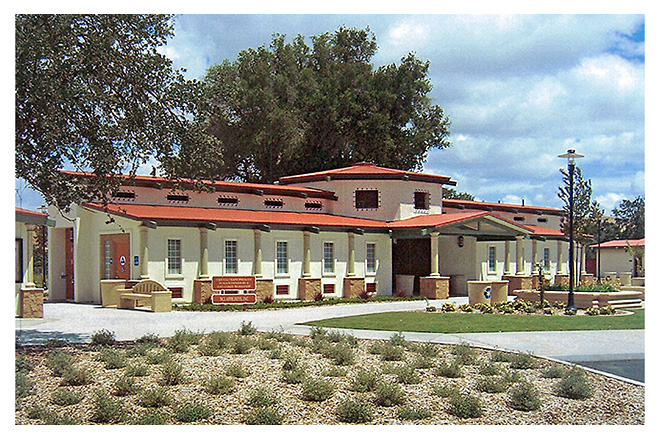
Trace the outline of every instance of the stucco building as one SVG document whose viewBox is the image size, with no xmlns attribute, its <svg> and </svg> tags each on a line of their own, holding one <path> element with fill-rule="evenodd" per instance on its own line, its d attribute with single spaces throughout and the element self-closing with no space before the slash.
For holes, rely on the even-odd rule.
<svg viewBox="0 0 660 440">
<path fill-rule="evenodd" d="M 466 281 L 531 276 L 534 262 L 543 262 L 551 275 L 567 273 L 568 245 L 559 228 L 562 210 L 529 206 L 442 199 L 442 186 L 456 184 L 449 177 L 384 168 L 368 163 L 360 163 L 345 168 L 282 178 L 275 185 L 228 182 L 207 182 L 210 192 L 175 189 L 167 179 L 145 176 L 127 179 L 108 207 L 94 201 L 72 206 L 65 218 L 53 208 L 48 211 L 55 224 L 49 235 L 50 299 L 100 303 L 100 281 L 104 279 L 154 279 L 172 289 L 174 301 L 189 302 L 199 299 L 200 288 L 213 276 L 234 275 L 256 276 L 258 296 L 284 300 L 311 299 L 317 295 L 351 297 L 370 290 L 387 295 L 398 289 L 415 291 L 429 297 L 466 294 Z"/>
</svg>

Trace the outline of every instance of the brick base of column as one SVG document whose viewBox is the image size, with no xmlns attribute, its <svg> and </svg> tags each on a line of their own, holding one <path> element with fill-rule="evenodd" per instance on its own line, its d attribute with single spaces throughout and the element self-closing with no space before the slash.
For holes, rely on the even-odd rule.
<svg viewBox="0 0 660 440">
<path fill-rule="evenodd" d="M 255 293 L 257 298 L 257 302 L 264 302 L 265 298 L 270 300 L 274 299 L 274 287 L 273 280 L 267 279 L 256 279 L 256 288 Z"/>
<path fill-rule="evenodd" d="M 193 289 L 193 302 L 197 304 L 211 304 L 211 297 L 213 293 L 212 286 L 212 279 L 198 279 L 194 280 Z"/>
<path fill-rule="evenodd" d="M 555 281 L 554 279 L 555 284 L 559 284 L 568 285 L 569 283 L 569 274 L 556 274 L 555 277 Z"/>
<path fill-rule="evenodd" d="M 298 281 L 298 295 L 300 300 L 314 300 L 316 295 L 322 293 L 321 279 L 313 278 L 300 278 Z"/>
<path fill-rule="evenodd" d="M 350 278 L 344 278 L 343 291 L 343 297 L 348 298 L 358 298 L 365 290 L 365 282 L 364 278 L 359 278 L 354 277 Z"/>
<path fill-rule="evenodd" d="M 449 277 L 420 277 L 420 296 L 430 299 L 445 299 L 449 298 Z"/>
<path fill-rule="evenodd" d="M 22 318 L 43 318 L 43 308 L 44 290 L 41 288 L 22 288 L 19 295 L 18 313 L 17 317 Z"/>
<path fill-rule="evenodd" d="M 593 274 L 581 274 L 580 277 L 580 282 L 584 284 L 590 285 L 595 283 L 595 278 Z"/>
<path fill-rule="evenodd" d="M 532 290 L 533 280 L 533 276 L 509 275 L 504 275 L 501 280 L 505 280 L 509 281 L 508 288 L 508 294 L 513 295 L 513 290 Z"/>
</svg>

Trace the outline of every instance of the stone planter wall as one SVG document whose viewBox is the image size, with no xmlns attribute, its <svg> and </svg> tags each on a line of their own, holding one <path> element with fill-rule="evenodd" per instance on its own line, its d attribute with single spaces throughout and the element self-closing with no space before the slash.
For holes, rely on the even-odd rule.
<svg viewBox="0 0 660 440">
<path fill-rule="evenodd" d="M 449 283 L 450 277 L 420 277 L 420 296 L 430 299 L 445 299 L 449 298 Z"/>
<path fill-rule="evenodd" d="M 18 310 L 17 317 L 22 318 L 43 318 L 43 307 L 44 289 L 40 288 L 22 288 L 19 293 L 18 302 Z"/>
<path fill-rule="evenodd" d="M 344 278 L 343 293 L 344 298 L 358 298 L 361 293 L 365 291 L 365 282 L 364 278 L 355 278 L 357 277 L 350 278 L 346 277 L 348 278 Z"/>
</svg>

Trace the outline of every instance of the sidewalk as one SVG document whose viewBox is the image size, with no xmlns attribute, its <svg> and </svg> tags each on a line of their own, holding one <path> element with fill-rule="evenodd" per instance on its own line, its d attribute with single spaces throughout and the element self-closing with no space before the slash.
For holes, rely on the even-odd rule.
<svg viewBox="0 0 660 440">
<path fill-rule="evenodd" d="M 392 311 L 425 310 L 426 301 L 408 301 L 404 302 L 355 304 L 274 310 L 236 312 L 187 312 L 155 313 L 144 311 L 103 308 L 99 305 L 64 303 L 44 303 L 44 319 L 15 319 L 16 342 L 22 344 L 40 344 L 52 338 L 64 338 L 71 342 L 88 342 L 91 335 L 98 330 L 107 329 L 115 332 L 116 340 L 132 340 L 149 333 L 165 337 L 173 335 L 175 331 L 183 328 L 194 331 L 236 331 L 242 322 L 249 322 L 260 331 L 278 330 L 301 335 L 309 335 L 309 327 L 299 324 L 304 322 L 335 317 Z M 410 332 L 403 333 L 407 340 L 455 344 L 466 343 L 478 347 L 528 352 L 538 356 L 571 362 L 586 361 L 644 359 L 644 330 L 616 330 L 612 331 L 585 331 L 441 334 Z M 393 334 L 389 331 L 345 330 L 359 338 L 370 339 L 387 339 Z M 431 300 L 432 305 L 441 306 L 442 300 Z"/>
</svg>

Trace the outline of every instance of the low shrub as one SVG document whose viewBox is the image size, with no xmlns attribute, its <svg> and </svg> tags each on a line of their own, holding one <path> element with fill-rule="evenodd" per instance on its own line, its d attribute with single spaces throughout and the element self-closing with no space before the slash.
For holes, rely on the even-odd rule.
<svg viewBox="0 0 660 440">
<path fill-rule="evenodd" d="M 372 421 L 374 416 L 374 407 L 369 403 L 361 399 L 355 399 L 349 398 L 340 402 L 335 409 L 335 413 L 339 421 L 346 423 L 366 423 Z"/>
<path fill-rule="evenodd" d="M 216 331 L 208 334 L 200 343 L 197 348 L 199 353 L 204 356 L 216 356 L 220 355 L 222 349 L 226 348 L 228 346 L 230 339 L 230 335 L 225 332 L 220 332 Z"/>
<path fill-rule="evenodd" d="M 65 389 L 55 389 L 51 394 L 51 402 L 56 405 L 61 406 L 68 406 L 77 404 L 81 402 L 84 398 L 84 393 L 80 392 L 75 392 L 71 390 Z"/>
<path fill-rule="evenodd" d="M 54 375 L 59 377 L 63 376 L 65 372 L 72 368 L 72 364 L 74 363 L 74 356 L 67 352 L 58 350 L 50 353 L 46 362 L 47 367 L 50 368 Z"/>
<path fill-rule="evenodd" d="M 160 409 L 153 409 L 132 418 L 129 423 L 133 425 L 163 425 L 168 424 L 168 417 L 166 413 Z"/>
<path fill-rule="evenodd" d="M 256 346 L 258 349 L 266 351 L 271 350 L 273 350 L 278 347 L 279 342 L 273 339 L 262 338 L 257 341 Z"/>
<path fill-rule="evenodd" d="M 248 425 L 281 425 L 283 420 L 282 416 L 276 408 L 268 407 L 264 407 L 262 408 L 256 408 L 247 412 L 244 417 L 244 422 Z"/>
<path fill-rule="evenodd" d="M 158 346 L 162 344 L 158 335 L 153 333 L 149 333 L 142 336 L 135 340 L 136 343 L 140 344 L 144 344 L 154 346 Z"/>
<path fill-rule="evenodd" d="M 137 385 L 134 377 L 132 376 L 124 375 L 115 381 L 114 387 L 114 391 L 115 395 L 121 396 L 125 396 L 135 394 L 141 389 Z"/>
<path fill-rule="evenodd" d="M 507 385 L 500 377 L 488 376 L 486 377 L 479 378 L 476 385 L 476 389 L 479 391 L 489 393 L 499 393 L 503 392 L 507 389 Z"/>
<path fill-rule="evenodd" d="M 290 352 L 286 352 L 282 357 L 283 360 L 282 369 L 286 371 L 294 370 L 300 366 L 300 361 L 298 357 L 294 354 Z"/>
<path fill-rule="evenodd" d="M 161 364 L 171 361 L 172 356 L 169 352 L 165 351 L 158 351 L 154 352 L 151 352 L 146 355 L 146 363 L 154 365 Z"/>
<path fill-rule="evenodd" d="M 510 361 L 512 357 L 512 353 L 507 352 L 498 350 L 494 350 L 496 351 L 491 352 L 490 360 L 493 362 L 510 362 Z"/>
<path fill-rule="evenodd" d="M 594 394 L 589 381 L 581 370 L 575 367 L 567 373 L 555 386 L 554 390 L 556 395 L 567 398 L 580 400 L 589 398 Z"/>
<path fill-rule="evenodd" d="M 306 377 L 306 373 L 304 369 L 300 367 L 297 367 L 291 370 L 284 370 L 282 379 L 285 383 L 292 384 L 298 384 L 303 382 Z"/>
<path fill-rule="evenodd" d="M 321 373 L 322 376 L 327 377 L 343 377 L 347 375 L 347 371 L 344 369 L 338 366 L 331 366 L 329 367 L 324 369 Z"/>
<path fill-rule="evenodd" d="M 258 330 L 253 326 L 251 321 L 248 322 L 242 321 L 238 330 L 239 334 L 243 336 L 247 336 L 255 334 Z"/>
<path fill-rule="evenodd" d="M 483 412 L 483 406 L 478 396 L 471 394 L 456 393 L 451 396 L 449 407 L 449 413 L 460 418 L 476 418 L 481 416 Z"/>
<path fill-rule="evenodd" d="M 429 312 L 436 312 L 437 310 L 438 309 L 434 306 L 428 306 L 427 308 L 426 306 L 426 311 Z"/>
<path fill-rule="evenodd" d="M 247 337 L 243 336 L 237 336 L 233 338 L 232 349 L 232 354 L 245 354 L 249 352 L 254 345 L 251 339 Z"/>
<path fill-rule="evenodd" d="M 219 376 L 212 376 L 206 378 L 202 380 L 202 386 L 207 393 L 214 395 L 228 394 L 234 391 L 236 384 L 235 380 L 231 377 Z"/>
<path fill-rule="evenodd" d="M 15 377 L 15 398 L 20 399 L 28 395 L 32 392 L 33 386 L 32 382 L 24 372 L 16 372 Z"/>
<path fill-rule="evenodd" d="M 270 407 L 274 406 L 278 404 L 280 400 L 277 394 L 272 390 L 268 388 L 263 387 L 259 387 L 251 392 L 248 397 L 248 404 L 255 408 L 263 408 Z"/>
<path fill-rule="evenodd" d="M 161 376 L 160 384 L 169 386 L 183 383 L 185 379 L 182 366 L 178 363 L 173 361 L 169 361 L 161 365 Z"/>
<path fill-rule="evenodd" d="M 334 391 L 334 385 L 329 381 L 323 379 L 307 378 L 302 382 L 302 396 L 304 400 L 317 402 L 324 401 L 330 398 Z"/>
<path fill-rule="evenodd" d="M 609 304 L 599 309 L 600 315 L 613 315 L 616 313 L 616 309 L 615 309 L 610 305 Z"/>
<path fill-rule="evenodd" d="M 395 345 L 389 344 L 384 344 L 381 349 L 380 357 L 384 361 L 398 361 L 403 360 L 405 355 L 405 351 L 403 347 Z"/>
<path fill-rule="evenodd" d="M 461 364 L 454 361 L 453 363 L 441 362 L 439 363 L 435 370 L 435 374 L 439 376 L 450 378 L 458 378 L 463 377 L 463 370 Z"/>
<path fill-rule="evenodd" d="M 408 346 L 408 342 L 405 338 L 405 337 L 401 331 L 398 331 L 400 332 L 391 335 L 388 341 L 390 345 L 404 347 Z"/>
<path fill-rule="evenodd" d="M 399 383 L 408 384 L 420 384 L 423 380 L 421 376 L 417 372 L 413 365 L 405 365 L 400 367 L 396 371 L 396 378 Z"/>
<path fill-rule="evenodd" d="M 501 373 L 501 371 L 499 367 L 495 362 L 491 360 L 492 361 L 482 364 L 479 370 L 479 374 L 486 376 L 492 376 L 497 375 Z"/>
<path fill-rule="evenodd" d="M 186 329 L 181 329 L 175 331 L 174 335 L 168 339 L 166 345 L 169 350 L 175 353 L 184 353 L 188 351 L 191 345 L 198 345 L 201 341 L 203 334 L 190 331 Z"/>
<path fill-rule="evenodd" d="M 149 367 L 145 365 L 141 364 L 129 364 L 124 371 L 125 376 L 140 377 L 144 377 L 149 375 L 151 371 Z"/>
<path fill-rule="evenodd" d="M 365 370 L 360 369 L 356 373 L 352 381 L 351 390 L 355 392 L 366 392 L 375 390 L 377 386 L 381 381 L 381 375 L 374 371 L 369 370 Z"/>
<path fill-rule="evenodd" d="M 575 309 L 568 309 L 568 308 L 564 310 L 564 315 L 569 316 L 575 316 L 577 312 L 576 311 Z"/>
<path fill-rule="evenodd" d="M 99 361 L 103 362 L 106 369 L 118 369 L 123 368 L 127 365 L 127 361 L 125 355 L 121 352 L 115 349 L 111 349 L 103 348 L 100 352 L 98 358 Z"/>
<path fill-rule="evenodd" d="M 309 336 L 313 339 L 325 339 L 328 333 L 328 332 L 325 328 L 317 326 L 312 326 L 310 330 Z"/>
<path fill-rule="evenodd" d="M 104 392 L 98 391 L 95 396 L 93 415 L 92 420 L 99 423 L 108 423 L 119 422 L 124 416 L 124 409 L 121 401 L 112 397 Z"/>
<path fill-rule="evenodd" d="M 449 303 L 444 303 L 441 308 L 442 312 L 454 312 L 458 309 L 456 309 L 456 305 L 453 303 L 447 302 Z"/>
<path fill-rule="evenodd" d="M 599 308 L 597 307 L 592 307 L 594 306 L 590 307 L 585 310 L 585 314 L 591 316 L 596 316 L 600 314 Z"/>
<path fill-rule="evenodd" d="M 476 353 L 472 347 L 468 344 L 463 343 L 458 345 L 454 345 L 451 350 L 455 357 L 456 362 L 465 365 L 475 364 L 477 357 Z"/>
<path fill-rule="evenodd" d="M 210 408 L 203 404 L 196 402 L 187 402 L 178 406 L 176 410 L 175 417 L 178 421 L 186 423 L 190 423 L 209 418 L 211 416 L 211 412 Z"/>
<path fill-rule="evenodd" d="M 510 361 L 510 367 L 514 369 L 533 369 L 537 368 L 538 364 L 535 358 L 531 354 L 527 353 L 521 353 L 516 353 L 511 356 Z"/>
<path fill-rule="evenodd" d="M 466 313 L 471 313 L 473 312 L 473 308 L 470 304 L 466 303 L 459 305 L 459 311 Z"/>
<path fill-rule="evenodd" d="M 15 358 L 15 371 L 18 372 L 28 372 L 33 370 L 34 369 L 34 365 L 24 356 L 21 355 Z"/>
<path fill-rule="evenodd" d="M 397 383 L 388 383 L 382 382 L 377 385 L 374 391 L 376 405 L 386 407 L 401 405 L 405 402 L 405 392 Z"/>
<path fill-rule="evenodd" d="M 509 391 L 508 395 L 510 407 L 516 410 L 525 411 L 530 411 L 539 409 L 541 406 L 540 394 L 536 386 L 527 382 L 522 382 L 513 386 Z"/>
<path fill-rule="evenodd" d="M 456 393 L 459 393 L 460 391 L 459 387 L 456 384 L 450 383 L 448 384 L 435 384 L 432 388 L 432 393 L 440 397 L 449 397 Z"/>
<path fill-rule="evenodd" d="M 115 333 L 112 331 L 106 329 L 102 329 L 95 332 L 91 335 L 90 344 L 92 346 L 112 346 L 116 342 Z"/>
<path fill-rule="evenodd" d="M 44 347 L 49 348 L 59 348 L 64 347 L 68 345 L 68 341 L 66 339 L 54 338 L 50 338 L 44 343 Z"/>
<path fill-rule="evenodd" d="M 541 374 L 541 377 L 546 378 L 561 378 L 565 376 L 566 374 L 566 369 L 563 368 L 558 366 L 551 366 L 543 371 Z"/>
<path fill-rule="evenodd" d="M 521 382 L 520 381 L 523 379 L 519 370 L 512 370 L 508 369 L 503 372 L 503 373 L 501 377 L 504 382 L 508 384 Z"/>
<path fill-rule="evenodd" d="M 62 377 L 62 385 L 79 386 L 83 386 L 91 383 L 93 381 L 91 372 L 85 368 L 69 367 L 64 373 Z"/>
<path fill-rule="evenodd" d="M 156 387 L 154 388 L 150 388 L 140 394 L 138 401 L 140 406 L 148 408 L 159 408 L 171 405 L 172 399 L 169 393 L 166 388 L 160 387 Z"/>
<path fill-rule="evenodd" d="M 355 355 L 352 348 L 346 343 L 343 342 L 336 345 L 332 346 L 327 354 L 328 357 L 334 361 L 336 365 L 346 366 L 354 364 L 355 360 Z"/>
<path fill-rule="evenodd" d="M 411 365 L 416 369 L 425 369 L 434 368 L 436 365 L 436 361 L 434 357 L 432 357 L 421 355 L 417 355 L 413 361 Z"/>
<path fill-rule="evenodd" d="M 429 418 L 433 415 L 432 411 L 427 408 L 421 407 L 416 407 L 408 405 L 404 405 L 397 408 L 396 414 L 399 419 L 406 420 L 420 420 L 424 419 Z"/>
</svg>

